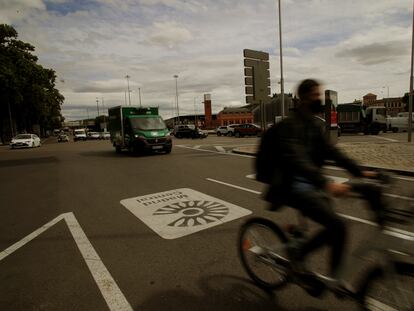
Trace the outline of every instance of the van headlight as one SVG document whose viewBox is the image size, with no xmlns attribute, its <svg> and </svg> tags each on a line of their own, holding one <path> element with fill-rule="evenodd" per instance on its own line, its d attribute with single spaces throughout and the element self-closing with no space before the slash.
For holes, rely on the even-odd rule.
<svg viewBox="0 0 414 311">
<path fill-rule="evenodd" d="M 146 139 L 145 136 L 137 134 L 134 135 L 135 137 L 136 138 L 145 140 Z"/>
</svg>

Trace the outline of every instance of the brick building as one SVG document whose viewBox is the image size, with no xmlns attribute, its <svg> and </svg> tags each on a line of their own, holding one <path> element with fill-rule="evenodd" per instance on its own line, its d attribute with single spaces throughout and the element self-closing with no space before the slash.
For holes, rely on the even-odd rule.
<svg viewBox="0 0 414 311">
<path fill-rule="evenodd" d="M 393 97 L 389 98 L 377 99 L 377 95 L 370 93 L 363 96 L 363 105 L 368 106 L 376 106 L 385 107 L 387 111 L 387 115 L 394 116 L 396 116 L 399 112 L 403 112 L 404 110 L 405 105 L 402 101 L 402 97 Z"/>
<path fill-rule="evenodd" d="M 218 124 L 219 126 L 223 126 L 227 125 L 234 124 L 253 123 L 253 115 L 250 109 L 243 107 L 233 108 L 229 107 L 225 107 L 224 109 L 217 114 L 217 118 Z"/>
</svg>

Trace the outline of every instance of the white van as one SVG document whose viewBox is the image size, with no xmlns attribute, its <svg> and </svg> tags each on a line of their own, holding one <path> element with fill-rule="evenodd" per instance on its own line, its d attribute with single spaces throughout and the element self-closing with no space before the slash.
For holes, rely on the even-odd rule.
<svg viewBox="0 0 414 311">
<path fill-rule="evenodd" d="M 401 112 L 399 113 L 398 113 L 397 117 L 391 117 L 387 118 L 387 121 L 388 129 L 394 132 L 408 131 L 408 116 L 409 116 L 408 112 Z M 413 120 L 414 118 L 414 112 L 413 114 Z"/>
<path fill-rule="evenodd" d="M 85 140 L 87 139 L 86 130 L 84 129 L 75 129 L 74 132 L 74 141 L 81 140 Z"/>
</svg>

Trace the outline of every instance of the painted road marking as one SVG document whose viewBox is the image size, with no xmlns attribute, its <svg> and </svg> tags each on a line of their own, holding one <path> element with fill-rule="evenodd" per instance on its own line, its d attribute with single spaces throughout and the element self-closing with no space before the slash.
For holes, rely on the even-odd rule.
<svg viewBox="0 0 414 311">
<path fill-rule="evenodd" d="M 382 139 L 388 141 L 394 142 L 398 142 L 398 140 L 388 138 L 380 136 L 372 135 L 369 136 L 376 138 L 377 139 Z"/>
<path fill-rule="evenodd" d="M 206 152 L 219 154 L 223 154 L 223 152 L 214 151 L 210 150 L 200 149 L 195 149 L 192 147 L 187 146 L 183 145 L 174 145 L 177 147 L 188 149 L 190 149 L 198 151 Z M 225 153 L 226 155 L 233 156 L 249 158 L 255 158 L 255 156 L 247 155 L 238 154 L 229 152 L 230 153 Z"/>
<path fill-rule="evenodd" d="M 396 228 L 392 227 L 386 227 L 386 230 L 383 232 L 391 236 L 392 236 L 411 241 L 414 241 L 414 233 Z M 213 179 L 209 178 L 206 178 L 207 180 L 228 186 L 237 189 L 253 193 L 260 195 L 262 193 L 261 192 L 246 188 Z M 358 222 L 374 226 L 377 226 L 377 224 L 371 221 L 352 216 L 338 213 L 341 217 Z"/>
<path fill-rule="evenodd" d="M 202 145 L 197 145 L 192 148 L 196 149 L 199 149 L 201 146 Z"/>
<path fill-rule="evenodd" d="M 225 153 L 226 152 L 225 148 L 224 148 L 221 146 L 214 146 L 215 149 L 220 152 L 224 152 Z"/>
<path fill-rule="evenodd" d="M 235 185 L 224 182 L 209 178 L 206 178 L 207 180 L 221 184 L 238 189 L 242 190 L 256 194 L 261 194 L 261 192 L 250 189 Z"/>
<path fill-rule="evenodd" d="M 133 309 L 124 296 L 92 245 L 72 212 L 62 214 L 57 217 L 6 249 L 0 253 L 0 261 L 8 256 L 62 220 L 64 219 L 77 245 L 79 250 L 95 281 L 110 310 L 117 311 L 132 311 Z"/>
<path fill-rule="evenodd" d="M 414 178 L 412 178 L 400 176 L 393 175 L 392 178 L 394 178 L 402 180 L 414 182 Z M 347 171 L 344 169 L 339 167 L 331 166 L 324 166 L 325 169 L 332 170 L 343 171 Z"/>
<path fill-rule="evenodd" d="M 122 200 L 120 203 L 150 228 L 160 236 L 165 239 L 173 239 L 178 238 L 198 232 L 236 219 L 251 214 L 251 211 L 230 203 L 188 188 L 181 188 Z"/>
<path fill-rule="evenodd" d="M 326 175 L 324 176 L 331 180 L 335 182 L 336 183 L 344 183 L 350 180 L 347 178 L 340 177 L 328 175 Z M 248 174 L 250 175 L 246 175 L 246 178 L 250 179 L 254 179 L 256 178 L 256 174 Z"/>
</svg>

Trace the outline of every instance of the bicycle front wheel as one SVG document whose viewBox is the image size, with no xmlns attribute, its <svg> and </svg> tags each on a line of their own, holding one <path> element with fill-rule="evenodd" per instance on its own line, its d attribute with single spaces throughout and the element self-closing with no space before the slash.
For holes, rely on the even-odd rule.
<svg viewBox="0 0 414 311">
<path fill-rule="evenodd" d="M 375 267 L 368 273 L 368 277 L 364 285 L 361 293 L 363 306 L 363 310 L 388 311 L 392 311 L 396 310 L 401 311 L 414 311 L 414 264 L 402 262 L 392 262 L 389 267 Z"/>
<path fill-rule="evenodd" d="M 241 227 L 239 237 L 239 253 L 241 261 L 247 273 L 254 282 L 261 287 L 267 289 L 274 289 L 280 287 L 286 283 L 287 268 L 288 264 L 286 247 L 287 239 L 285 235 L 277 225 L 268 219 L 260 218 L 251 218 Z"/>
</svg>

